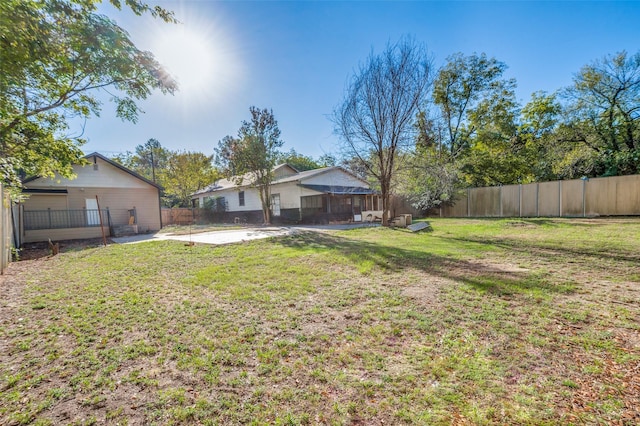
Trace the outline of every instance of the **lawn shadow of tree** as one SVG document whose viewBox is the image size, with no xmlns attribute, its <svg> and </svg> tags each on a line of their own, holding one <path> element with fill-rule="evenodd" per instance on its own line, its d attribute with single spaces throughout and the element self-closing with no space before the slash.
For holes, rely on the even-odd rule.
<svg viewBox="0 0 640 426">
<path fill-rule="evenodd" d="M 277 240 L 276 244 L 292 248 L 307 249 L 314 248 L 338 253 L 356 267 L 364 262 L 368 262 L 377 266 L 380 270 L 389 274 L 394 274 L 417 270 L 439 278 L 465 283 L 481 291 L 497 295 L 521 294 L 533 290 L 543 290 L 553 293 L 566 293 L 572 291 L 573 287 L 569 285 L 552 283 L 537 272 L 505 265 L 459 259 L 431 253 L 427 249 L 419 250 L 353 239 L 328 233 L 310 232 L 303 232 Z M 494 250 L 491 243 L 473 241 L 477 244 L 484 245 Z"/>
<path fill-rule="evenodd" d="M 581 258 L 586 261 L 589 259 L 598 260 L 605 258 L 609 260 L 620 262 L 628 262 L 636 265 L 640 265 L 640 252 L 625 251 L 621 251 L 620 247 L 616 247 L 616 253 L 596 248 L 578 248 L 567 246 L 561 246 L 550 244 L 523 244 L 523 240 L 517 240 L 508 238 L 484 237 L 481 239 L 478 237 L 468 237 L 464 238 L 456 237 L 449 237 L 453 240 L 467 243 L 488 244 L 505 250 L 523 253 L 532 254 L 537 257 L 558 261 L 558 259 L 569 256 L 573 258 Z M 595 265 L 599 262 L 591 262 Z"/>
</svg>

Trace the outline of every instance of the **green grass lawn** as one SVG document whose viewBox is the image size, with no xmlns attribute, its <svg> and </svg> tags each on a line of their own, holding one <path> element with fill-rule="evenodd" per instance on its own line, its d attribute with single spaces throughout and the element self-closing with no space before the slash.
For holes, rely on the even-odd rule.
<svg viewBox="0 0 640 426">
<path fill-rule="evenodd" d="M 411 233 L 407 230 L 370 228 L 320 233 L 301 233 L 289 237 L 225 246 L 186 245 L 171 240 L 70 251 L 51 258 L 14 263 L 2 286 L 0 342 L 0 424 L 278 424 L 640 424 L 640 220 L 472 220 L 432 219 L 433 232 Z"/>
</svg>

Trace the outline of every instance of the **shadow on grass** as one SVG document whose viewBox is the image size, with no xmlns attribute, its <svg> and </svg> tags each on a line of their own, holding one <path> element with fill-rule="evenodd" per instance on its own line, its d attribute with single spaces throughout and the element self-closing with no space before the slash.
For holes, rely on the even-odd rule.
<svg viewBox="0 0 640 426">
<path fill-rule="evenodd" d="M 575 248 L 567 246 L 560 247 L 556 245 L 546 244 L 531 244 L 523 245 L 523 241 L 504 238 L 484 237 L 481 239 L 478 237 L 468 237 L 464 238 L 452 237 L 450 239 L 466 243 L 489 244 L 510 251 L 531 254 L 536 257 L 551 259 L 557 261 L 565 257 L 569 257 L 573 259 L 580 258 L 587 261 L 590 259 L 597 260 L 606 259 L 621 262 L 629 262 L 637 265 L 640 264 L 640 253 L 625 252 L 617 248 L 615 253 L 594 248 Z M 592 262 L 593 265 L 597 265 L 597 262 Z"/>
<path fill-rule="evenodd" d="M 474 220 L 490 222 L 501 221 L 507 226 L 521 226 L 526 225 L 552 227 L 565 227 L 569 226 L 573 227 L 588 228 L 606 226 L 610 224 L 612 220 L 607 217 L 589 218 L 591 217 L 570 217 L 554 218 L 550 217 L 546 218 L 536 217 L 506 217 L 504 218 L 495 217 L 491 218 L 474 218 Z M 637 222 L 632 220 L 625 224 L 623 216 L 616 220 L 621 225 L 637 226 Z"/>
<path fill-rule="evenodd" d="M 416 269 L 441 278 L 465 283 L 479 290 L 498 295 L 517 294 L 533 290 L 542 290 L 553 293 L 566 293 L 572 290 L 571 286 L 551 283 L 532 272 L 503 265 L 467 261 L 434 254 L 427 251 L 411 249 L 345 238 L 331 234 L 306 232 L 280 239 L 275 243 L 291 248 L 305 249 L 314 248 L 339 253 L 356 266 L 365 263 L 375 264 L 381 270 L 392 273 L 399 273 L 406 270 Z M 475 242 L 490 247 L 486 242 Z"/>
</svg>

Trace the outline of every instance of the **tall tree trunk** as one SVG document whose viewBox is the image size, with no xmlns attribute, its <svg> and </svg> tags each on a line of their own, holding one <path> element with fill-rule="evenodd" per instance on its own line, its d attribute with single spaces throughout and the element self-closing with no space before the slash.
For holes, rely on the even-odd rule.
<svg viewBox="0 0 640 426">
<path fill-rule="evenodd" d="M 260 195 L 263 213 L 263 219 L 265 225 L 271 225 L 270 199 L 269 201 L 270 192 L 267 186 L 262 186 L 258 189 L 260 190 Z"/>
</svg>

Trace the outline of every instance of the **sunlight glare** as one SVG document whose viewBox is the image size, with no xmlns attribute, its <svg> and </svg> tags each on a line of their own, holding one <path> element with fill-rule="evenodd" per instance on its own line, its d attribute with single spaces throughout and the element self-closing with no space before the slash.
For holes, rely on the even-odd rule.
<svg viewBox="0 0 640 426">
<path fill-rule="evenodd" d="M 186 95 L 209 90 L 213 82 L 215 56 L 214 45 L 205 32 L 197 32 L 186 27 L 182 24 L 178 24 L 173 27 L 165 30 L 154 39 L 154 46 L 152 50 L 159 62 L 165 66 L 169 72 L 179 82 L 179 92 Z"/>
</svg>

